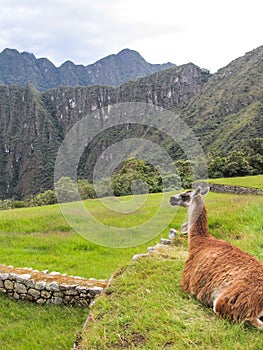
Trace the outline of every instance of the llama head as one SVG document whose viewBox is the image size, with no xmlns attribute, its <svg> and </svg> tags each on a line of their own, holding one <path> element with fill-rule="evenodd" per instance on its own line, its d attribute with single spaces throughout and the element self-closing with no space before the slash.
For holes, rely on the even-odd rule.
<svg viewBox="0 0 263 350">
<path fill-rule="evenodd" d="M 170 203 L 172 206 L 176 206 L 189 207 L 193 201 L 194 200 L 197 198 L 200 198 L 200 195 L 202 195 L 206 194 L 209 190 L 209 189 L 207 186 L 205 189 L 201 189 L 200 185 L 197 189 L 191 190 L 186 191 L 171 197 L 170 199 Z"/>
</svg>

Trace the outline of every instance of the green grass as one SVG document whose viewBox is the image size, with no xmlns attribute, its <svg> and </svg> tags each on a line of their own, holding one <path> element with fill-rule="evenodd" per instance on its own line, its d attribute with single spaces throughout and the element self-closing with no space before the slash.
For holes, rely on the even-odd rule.
<svg viewBox="0 0 263 350">
<path fill-rule="evenodd" d="M 0 294 L 0 349 L 7 350 L 60 350 L 71 349 L 77 335 L 82 328 L 85 321 L 88 315 L 88 310 L 75 307 L 66 307 L 68 308 L 33 305 L 28 302 L 14 302 L 4 295 Z"/>
<path fill-rule="evenodd" d="M 263 189 L 263 175 L 257 175 L 255 176 L 249 176 L 239 177 L 227 178 L 213 179 L 209 179 L 208 182 L 218 184 L 232 185 L 248 187 L 255 188 Z"/>
<path fill-rule="evenodd" d="M 204 307 L 198 302 L 180 290 L 179 283 L 184 262 L 180 259 L 159 257 L 141 258 L 119 272 L 106 294 L 98 300 L 91 312 L 92 317 L 86 328 L 79 350 L 138 349 L 150 350 L 169 349 L 216 349 L 220 350 L 245 349 L 261 349 L 263 345 L 262 335 L 259 331 L 236 324 L 232 324 L 226 320 L 220 319 L 215 315 L 212 310 Z"/>
<path fill-rule="evenodd" d="M 165 204 L 161 210 L 160 215 L 165 227 L 159 235 L 141 246 L 117 249 L 104 247 L 90 242 L 73 231 L 62 215 L 57 205 L 38 208 L 26 208 L 0 212 L 0 262 L 19 267 L 32 267 L 39 270 L 47 269 L 84 277 L 109 278 L 117 269 L 121 269 L 118 278 L 114 281 L 108 294 L 95 304 L 93 311 L 95 320 L 84 339 L 85 349 L 99 349 L 122 348 L 132 346 L 144 349 L 181 349 L 185 348 L 216 349 L 260 349 L 263 345 L 257 332 L 216 318 L 211 311 L 203 307 L 181 291 L 179 285 L 187 244 L 186 238 L 178 239 L 178 246 L 168 259 L 160 258 L 143 260 L 143 264 L 134 263 L 130 264 L 131 257 L 137 253 L 144 253 L 147 247 L 157 243 L 160 237 L 167 237 L 170 226 L 179 229 L 186 218 L 186 211 L 181 208 L 177 211 L 168 204 L 169 192 L 165 196 Z M 30 303 L 15 302 L 0 293 L 0 349 L 25 350 L 36 350 L 70 349 L 77 333 L 81 330 L 88 313 L 87 309 L 36 306 Z M 206 200 L 211 231 L 216 237 L 225 239 L 263 260 L 263 233 L 262 196 L 237 196 L 222 194 L 209 193 Z M 117 213 L 102 206 L 99 200 L 90 200 L 85 203 L 89 211 L 99 220 L 117 227 L 138 225 L 155 213 L 160 203 L 161 194 L 150 195 L 146 203 L 133 214 Z M 119 205 L 123 208 L 131 198 L 122 198 Z M 141 197 L 137 196 L 136 201 L 141 202 Z M 155 230 L 155 222 L 150 229 Z M 101 318 L 99 322 L 96 315 Z"/>
<path fill-rule="evenodd" d="M 179 286 L 186 252 L 186 239 L 179 237 L 173 249 L 162 253 L 166 256 L 156 256 L 129 263 L 126 268 L 119 270 L 106 294 L 99 299 L 91 311 L 93 319 L 87 325 L 83 335 L 83 339 L 77 350 L 112 349 L 142 349 L 146 350 L 171 349 L 209 349 L 231 350 L 252 349 L 257 350 L 263 348 L 263 341 L 262 332 L 218 318 L 211 310 L 205 307 L 182 291 Z M 262 208 L 263 200 L 262 196 L 238 196 L 210 193 L 207 198 L 206 205 L 208 209 L 210 230 L 212 234 L 221 239 L 227 240 L 246 251 L 256 256 L 263 261 L 263 221 Z M 173 223 L 173 227 L 178 227 L 181 221 L 183 210 L 180 210 Z"/>
</svg>

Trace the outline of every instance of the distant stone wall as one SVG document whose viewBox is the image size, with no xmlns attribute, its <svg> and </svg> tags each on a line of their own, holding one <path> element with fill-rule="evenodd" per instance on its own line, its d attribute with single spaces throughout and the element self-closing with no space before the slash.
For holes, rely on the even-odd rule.
<svg viewBox="0 0 263 350">
<path fill-rule="evenodd" d="M 220 184 L 209 183 L 210 191 L 213 192 L 221 193 L 240 194 L 244 194 L 259 195 L 263 195 L 263 191 L 262 189 L 252 188 L 240 186 L 235 186 Z M 201 187 L 204 186 L 204 183 L 200 182 L 195 182 L 194 185 L 195 189 L 199 184 Z"/>
<path fill-rule="evenodd" d="M 89 306 L 96 296 L 102 292 L 109 282 L 105 280 L 85 279 L 80 277 L 63 275 L 57 272 L 48 273 L 48 271 L 44 271 L 40 272 L 36 270 L 26 268 L 22 269 L 10 266 L 0 265 L 0 292 L 4 293 L 13 299 L 18 300 L 25 300 L 41 304 L 68 305 L 77 305 L 83 307 Z"/>
</svg>

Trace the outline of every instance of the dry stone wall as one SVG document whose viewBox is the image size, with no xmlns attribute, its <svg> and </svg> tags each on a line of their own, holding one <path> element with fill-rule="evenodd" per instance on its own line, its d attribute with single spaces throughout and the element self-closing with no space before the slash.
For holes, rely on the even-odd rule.
<svg viewBox="0 0 263 350">
<path fill-rule="evenodd" d="M 10 266 L 0 265 L 0 292 L 7 294 L 10 297 L 17 300 L 25 300 L 41 304 L 68 305 L 77 305 L 83 307 L 89 306 L 96 296 L 102 293 L 102 292 L 109 282 L 105 280 L 85 279 L 80 277 L 63 275 L 57 272 L 48 273 L 48 271 L 39 272 L 39 271 L 27 268 L 21 269 Z"/>
<path fill-rule="evenodd" d="M 210 190 L 211 192 L 224 193 L 237 194 L 241 194 L 248 195 L 246 194 L 253 195 L 261 195 L 263 194 L 263 190 L 262 189 L 246 187 L 242 186 L 234 186 L 222 184 L 219 184 L 209 183 Z M 199 182 L 195 182 L 194 185 L 195 189 L 199 184 L 201 187 L 205 185 L 205 183 Z"/>
</svg>

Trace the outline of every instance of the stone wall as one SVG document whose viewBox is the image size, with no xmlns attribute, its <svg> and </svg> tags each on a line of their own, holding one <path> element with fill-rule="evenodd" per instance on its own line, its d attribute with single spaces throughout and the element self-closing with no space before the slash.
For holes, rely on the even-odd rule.
<svg viewBox="0 0 263 350">
<path fill-rule="evenodd" d="M 57 272 L 52 272 L 44 271 L 40 272 L 36 270 L 25 268 L 21 269 L 10 266 L 0 265 L 0 292 L 7 294 L 10 297 L 17 300 L 25 300 L 41 304 L 68 305 L 76 305 L 84 307 L 89 306 L 96 296 L 102 292 L 109 282 L 105 280 L 85 279 L 80 277 L 63 275 Z"/>
<path fill-rule="evenodd" d="M 247 187 L 239 186 L 234 186 L 222 184 L 219 184 L 209 183 L 210 191 L 213 192 L 222 193 L 239 194 L 243 194 L 248 195 L 246 194 L 257 195 L 263 195 L 263 190 L 261 189 Z M 195 182 L 194 185 L 195 189 L 199 184 L 201 187 L 205 185 L 205 183 L 199 182 Z"/>
</svg>

